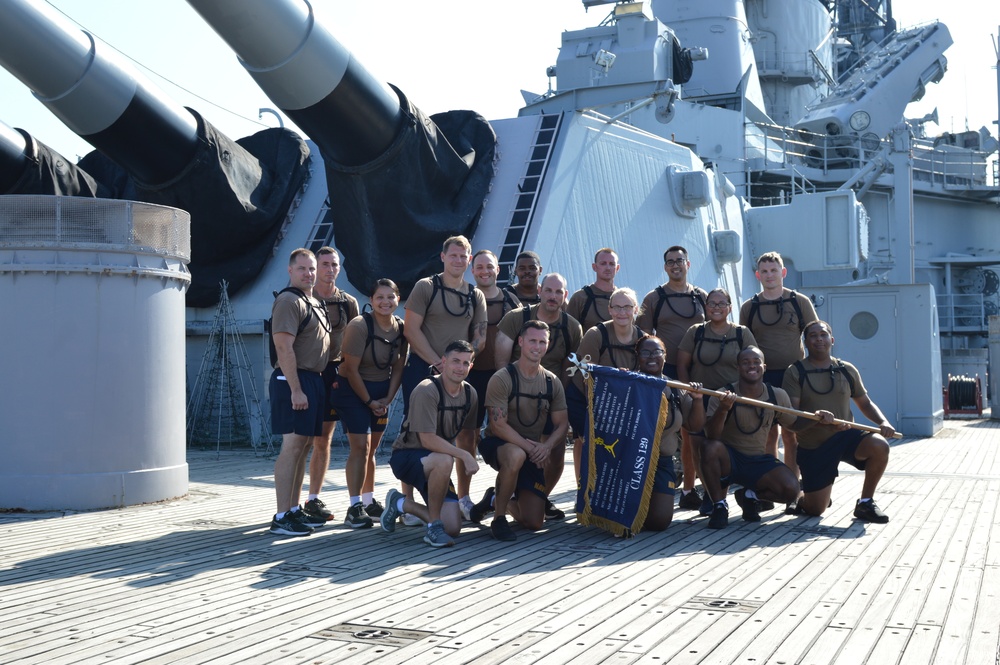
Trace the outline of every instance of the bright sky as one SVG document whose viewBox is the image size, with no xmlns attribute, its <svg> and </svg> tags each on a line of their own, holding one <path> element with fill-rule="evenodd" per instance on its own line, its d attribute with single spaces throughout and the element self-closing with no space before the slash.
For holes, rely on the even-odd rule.
<svg viewBox="0 0 1000 665">
<path fill-rule="evenodd" d="M 314 0 L 319 20 L 360 59 L 372 74 L 398 86 L 427 114 L 453 109 L 474 109 L 489 119 L 512 117 L 522 105 L 521 88 L 540 93 L 546 89 L 545 67 L 555 63 L 562 30 L 595 26 L 608 12 L 604 6 L 585 12 L 581 0 L 352 0 Z M 181 0 L 138 2 L 134 0 L 51 0 L 53 4 L 73 20 L 147 69 L 143 72 L 173 100 L 196 109 L 235 140 L 277 122 L 272 115 L 258 119 L 258 108 L 273 106 L 245 72 L 219 37 Z M 950 70 L 941 84 L 930 85 L 924 99 L 908 108 L 907 117 L 919 117 L 938 107 L 941 131 L 959 131 L 987 126 L 996 136 L 997 100 L 994 39 L 1000 24 L 1000 8 L 987 2 L 978 6 L 995 6 L 990 12 L 972 11 L 967 1 L 897 0 L 892 8 L 901 28 L 938 19 L 948 25 L 955 43 L 946 53 Z M 73 160 L 91 149 L 38 103 L 21 83 L 0 68 L 0 122 L 22 128 Z"/>
</svg>

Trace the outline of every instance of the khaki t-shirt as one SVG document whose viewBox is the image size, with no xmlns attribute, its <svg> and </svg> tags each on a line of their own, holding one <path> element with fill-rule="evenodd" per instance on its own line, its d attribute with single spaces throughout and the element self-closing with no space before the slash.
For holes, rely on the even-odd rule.
<svg viewBox="0 0 1000 665">
<path fill-rule="evenodd" d="M 582 331 L 580 323 L 567 313 L 561 313 L 559 323 L 549 324 L 549 337 L 548 348 L 541 361 L 542 366 L 560 377 L 563 365 L 566 358 L 579 347 L 582 336 Z M 497 329 L 514 342 L 511 357 L 512 362 L 517 360 L 521 354 L 517 339 L 521 329 L 525 323 L 524 308 L 511 311 L 505 315 Z M 528 320 L 538 320 L 537 312 L 540 305 L 532 305 L 528 311 Z"/>
<path fill-rule="evenodd" d="M 786 370 L 783 381 L 783 388 L 791 399 L 799 399 L 799 410 L 813 412 L 821 409 L 831 411 L 837 419 L 854 422 L 851 406 L 852 400 L 867 394 L 857 369 L 850 363 L 832 358 L 830 368 L 818 370 L 805 360 L 801 361 L 807 372 L 800 388 L 799 369 L 794 363 Z M 816 424 L 798 433 L 798 445 L 806 449 L 818 449 L 827 439 L 840 430 L 836 425 L 828 425 Z M 843 372 L 849 372 L 853 381 L 853 392 L 849 381 Z M 842 363 L 843 371 L 838 369 L 838 362 Z"/>
<path fill-rule="evenodd" d="M 609 308 L 612 291 L 606 291 L 591 285 L 585 289 L 590 289 L 593 294 L 593 299 L 588 309 L 587 304 L 590 298 L 584 289 L 577 290 L 571 297 L 566 308 L 567 313 L 579 322 L 585 332 L 601 322 L 612 319 Z"/>
<path fill-rule="evenodd" d="M 564 388 L 557 377 L 543 367 L 539 368 L 538 374 L 530 379 L 523 376 L 515 365 L 512 369 L 518 374 L 518 395 L 512 395 L 513 384 L 510 372 L 506 369 L 498 370 L 489 381 L 485 399 L 487 409 L 494 408 L 507 409 L 507 423 L 524 438 L 539 442 L 543 440 L 543 432 L 552 412 L 566 411 L 567 407 Z M 486 436 L 496 436 L 488 424 L 486 431 Z M 549 383 L 551 384 L 552 394 L 551 402 L 547 399 Z"/>
<path fill-rule="evenodd" d="M 677 453 L 679 439 L 677 435 L 684 422 L 689 421 L 693 400 L 691 393 L 679 390 L 680 410 L 679 413 L 674 402 L 670 399 L 672 392 L 671 386 L 665 386 L 664 394 L 668 401 L 668 415 L 666 424 L 660 438 L 660 455 L 671 457 Z"/>
<path fill-rule="evenodd" d="M 606 321 L 602 323 L 607 332 L 609 345 L 602 350 L 603 339 L 600 327 L 596 326 L 585 332 L 577 351 L 577 357 L 582 361 L 586 356 L 590 356 L 590 363 L 627 370 L 634 370 L 637 365 L 637 356 L 635 350 L 635 345 L 642 333 L 636 326 L 632 327 L 630 339 L 623 343 L 619 341 L 614 331 L 614 325 L 612 321 Z M 580 372 L 575 372 L 571 380 L 582 393 L 586 394 L 584 380 Z"/>
<path fill-rule="evenodd" d="M 276 297 L 272 306 L 271 333 L 289 333 L 295 336 L 293 347 L 298 369 L 322 373 L 328 363 L 330 343 L 329 325 L 324 314 L 322 305 L 314 299 L 306 299 L 291 291 L 285 291 Z M 301 335 L 298 330 L 300 324 L 308 316 L 309 320 Z"/>
<path fill-rule="evenodd" d="M 769 430 L 775 421 L 784 426 L 790 425 L 797 420 L 796 416 L 761 407 L 736 402 L 728 414 L 722 432 L 721 441 L 745 455 L 761 455 L 766 453 L 766 446 Z M 782 388 L 772 387 L 775 401 L 778 406 L 791 407 L 788 394 Z M 719 409 L 720 399 L 714 396 L 710 400 L 705 415 L 709 418 Z M 761 394 L 742 396 L 765 402 L 769 401 L 767 387 L 763 384 Z M 739 395 L 739 385 L 724 387 Z"/>
<path fill-rule="evenodd" d="M 330 298 L 318 298 L 326 306 L 331 324 L 331 346 L 329 360 L 332 362 L 341 360 L 342 348 L 342 342 L 345 330 L 349 322 L 359 315 L 359 306 L 357 300 L 352 296 L 336 288 Z"/>
<path fill-rule="evenodd" d="M 396 316 L 392 317 L 390 330 L 384 331 L 373 318 L 372 322 L 374 337 L 368 345 L 368 327 L 364 315 L 359 315 L 347 325 L 343 338 L 342 353 L 360 358 L 358 370 L 362 380 L 375 382 L 390 380 L 392 365 L 398 358 L 403 340 L 403 333 Z"/>
<path fill-rule="evenodd" d="M 759 304 L 751 322 L 750 315 L 753 305 L 753 299 L 745 301 L 740 310 L 740 323 L 752 330 L 765 357 L 765 362 L 768 370 L 783 370 L 796 361 L 804 357 L 801 335 L 804 326 L 819 319 L 811 300 L 803 294 L 784 288 L 780 299 L 773 300 L 764 299 L 761 294 L 757 294 Z M 800 320 L 795 307 L 792 303 L 793 299 L 798 305 L 802 315 Z"/>
<path fill-rule="evenodd" d="M 690 380 L 701 383 L 707 388 L 715 390 L 727 384 L 736 382 L 739 377 L 737 359 L 739 351 L 757 343 L 754 336 L 746 327 L 731 324 L 726 333 L 722 335 L 715 334 L 708 323 L 693 326 L 686 332 L 678 348 L 692 355 L 692 365 L 690 371 Z M 697 333 L 699 329 L 704 330 L 704 337 L 696 344 Z M 741 329 L 742 344 L 738 344 L 737 328 Z"/>
<path fill-rule="evenodd" d="M 637 324 L 643 331 L 655 335 L 664 342 L 666 349 L 665 363 L 676 365 L 676 351 L 686 331 L 692 326 L 705 321 L 704 304 L 708 296 L 704 290 L 689 284 L 686 292 L 676 292 L 665 285 L 651 291 L 644 297 Z M 661 288 L 666 297 L 659 292 Z"/>
<path fill-rule="evenodd" d="M 474 325 L 486 322 L 486 301 L 481 291 L 473 287 L 470 297 L 467 282 L 457 291 L 440 286 L 434 294 L 433 277 L 418 280 L 405 304 L 405 309 L 415 312 L 424 316 L 421 329 L 437 357 L 443 356 L 445 350 L 450 343 L 457 340 L 472 341 Z"/>
<path fill-rule="evenodd" d="M 508 291 L 501 290 L 496 299 L 485 298 L 487 310 L 487 329 L 486 340 L 483 350 L 475 356 L 473 369 L 492 371 L 496 369 L 495 358 L 495 342 L 499 325 L 507 313 L 520 308 L 521 304 L 516 295 Z"/>
<path fill-rule="evenodd" d="M 478 424 L 476 420 L 478 400 L 476 391 L 463 382 L 456 398 L 452 396 L 442 387 L 441 391 L 435 384 L 439 379 L 430 378 L 422 380 L 411 393 L 408 417 L 404 423 L 399 436 L 393 444 L 392 449 L 422 449 L 418 433 L 434 433 L 453 444 L 462 429 L 475 429 Z M 444 394 L 444 409 L 439 408 L 440 398 Z"/>
</svg>

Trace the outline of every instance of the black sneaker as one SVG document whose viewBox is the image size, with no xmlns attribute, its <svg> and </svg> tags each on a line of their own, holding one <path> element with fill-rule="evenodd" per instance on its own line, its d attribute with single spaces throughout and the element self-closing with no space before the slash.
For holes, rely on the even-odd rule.
<svg viewBox="0 0 1000 665">
<path fill-rule="evenodd" d="M 714 504 L 707 526 L 712 529 L 724 529 L 728 524 L 728 509 L 724 503 L 720 502 Z"/>
<path fill-rule="evenodd" d="M 504 541 L 509 542 L 516 541 L 517 538 L 505 516 L 501 515 L 496 515 L 491 524 L 491 533 L 493 538 L 499 541 Z"/>
<path fill-rule="evenodd" d="M 742 510 L 742 519 L 747 522 L 758 522 L 761 520 L 760 511 L 760 501 L 756 499 L 747 498 L 745 488 L 740 488 L 734 494 L 735 500 Z"/>
<path fill-rule="evenodd" d="M 372 518 L 365 512 L 365 508 L 361 502 L 355 502 L 349 509 L 345 518 L 345 525 L 353 529 L 364 528 L 370 528 L 374 524 Z"/>
<path fill-rule="evenodd" d="M 856 505 L 854 512 L 854 517 L 859 520 L 867 522 L 883 524 L 889 522 L 889 517 L 883 513 L 873 500 L 863 502 L 859 500 Z"/>
<path fill-rule="evenodd" d="M 493 512 L 492 502 L 495 495 L 495 488 L 489 487 L 480 501 L 476 503 L 470 511 L 470 521 L 477 523 L 481 523 L 484 518 L 488 513 Z"/>
<path fill-rule="evenodd" d="M 326 521 L 334 519 L 334 513 L 328 509 L 323 501 L 318 498 L 308 500 L 301 508 L 304 512 L 312 516 L 321 518 Z"/>
<path fill-rule="evenodd" d="M 374 498 L 372 502 L 364 507 L 365 513 L 370 517 L 376 519 L 380 518 L 385 508 Z"/>
<path fill-rule="evenodd" d="M 714 510 L 714 504 L 708 491 L 707 490 L 703 493 L 701 502 L 698 508 L 699 512 L 702 516 L 707 516 L 712 514 Z"/>
<path fill-rule="evenodd" d="M 293 516 L 292 512 L 286 512 L 280 519 L 275 516 L 272 520 L 269 531 L 273 534 L 291 536 L 309 536 L 313 531 L 312 527 L 307 526 Z"/>
<path fill-rule="evenodd" d="M 298 510 L 289 511 L 286 515 L 290 515 L 301 523 L 315 530 L 326 525 L 327 521 L 325 518 L 305 512 L 302 508 L 297 506 Z"/>
<path fill-rule="evenodd" d="M 684 494 L 683 492 L 678 504 L 678 508 L 684 510 L 695 510 L 699 509 L 702 503 L 702 496 L 694 489 Z"/>
<path fill-rule="evenodd" d="M 555 506 L 550 500 L 546 499 L 546 504 L 544 512 L 545 520 L 556 521 L 565 519 L 565 512 Z"/>
</svg>

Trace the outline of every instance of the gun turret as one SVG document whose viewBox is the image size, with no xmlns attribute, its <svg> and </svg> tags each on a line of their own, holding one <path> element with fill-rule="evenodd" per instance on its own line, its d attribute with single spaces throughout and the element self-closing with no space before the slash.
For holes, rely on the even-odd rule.
<svg viewBox="0 0 1000 665">
<path fill-rule="evenodd" d="M 402 92 L 375 79 L 316 19 L 308 0 L 187 0 L 237 54 L 246 69 L 263 91 L 316 142 L 324 156 L 336 244 L 344 253 L 346 274 L 353 285 L 366 292 L 375 279 L 392 273 L 406 294 L 418 278 L 437 270 L 441 242 L 450 235 L 474 233 L 492 173 L 496 136 L 486 120 L 472 111 L 452 111 L 428 117 L 408 102 Z"/>
<path fill-rule="evenodd" d="M 0 63 L 33 91 L 36 97 L 72 130 L 100 150 L 84 158 L 79 166 L 110 187 L 113 196 L 187 209 L 192 219 L 192 284 L 186 296 L 189 306 L 209 306 L 217 302 L 219 281 L 227 279 L 232 294 L 259 272 L 271 252 L 291 201 L 304 179 L 308 149 L 297 135 L 282 129 L 268 130 L 237 142 L 225 136 L 193 110 L 179 106 L 93 36 L 68 22 L 45 4 L 32 0 L 7 0 L 0 15 Z"/>
</svg>

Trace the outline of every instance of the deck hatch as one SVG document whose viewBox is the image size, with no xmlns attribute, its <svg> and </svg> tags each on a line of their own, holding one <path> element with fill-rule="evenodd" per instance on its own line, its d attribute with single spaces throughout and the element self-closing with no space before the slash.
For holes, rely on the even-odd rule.
<svg viewBox="0 0 1000 665">
<path fill-rule="evenodd" d="M 743 599 L 724 598 L 705 596 L 700 596 L 692 598 L 683 604 L 683 608 L 697 610 L 708 610 L 724 612 L 733 612 L 747 614 L 752 613 L 762 606 L 762 602 Z"/>
<path fill-rule="evenodd" d="M 409 630 L 390 627 L 362 624 L 342 623 L 322 630 L 312 635 L 318 638 L 390 646 L 402 647 L 435 634 L 425 631 Z"/>
</svg>

